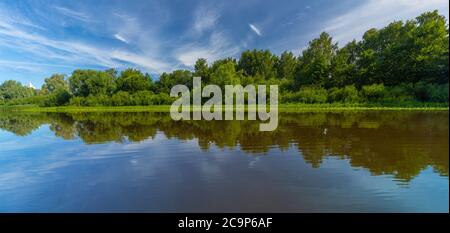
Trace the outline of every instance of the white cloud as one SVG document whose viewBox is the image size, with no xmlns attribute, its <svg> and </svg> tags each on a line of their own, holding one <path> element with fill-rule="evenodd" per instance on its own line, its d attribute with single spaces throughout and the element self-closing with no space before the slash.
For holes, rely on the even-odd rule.
<svg viewBox="0 0 450 233">
<path fill-rule="evenodd" d="M 89 22 L 93 22 L 94 20 L 89 17 L 89 16 L 82 12 L 77 11 L 67 8 L 59 6 L 54 6 L 53 8 L 59 12 L 60 14 L 76 19 L 80 21 Z"/>
<path fill-rule="evenodd" d="M 333 18 L 332 20 L 328 21 L 322 31 L 327 31 L 333 36 L 335 40 L 340 42 L 341 45 L 354 39 L 360 39 L 365 31 L 371 28 L 380 28 L 395 20 L 407 20 L 413 18 L 426 11 L 438 9 L 440 14 L 444 14 L 448 19 L 449 4 L 448 0 L 398 0 L 394 1 L 390 0 L 371 0 L 366 3 L 358 7 L 354 8 L 342 15 Z"/>
<path fill-rule="evenodd" d="M 40 71 L 42 67 L 49 67 L 68 68 L 76 68 L 75 66 L 56 64 L 45 63 L 33 62 L 13 61 L 8 60 L 0 59 L 0 68 L 9 68 L 25 70 L 30 71 Z"/>
<path fill-rule="evenodd" d="M 261 32 L 255 25 L 251 24 L 249 24 L 249 26 L 253 32 L 255 32 L 258 36 L 262 36 Z"/>
<path fill-rule="evenodd" d="M 149 57 L 151 56 L 146 56 L 128 52 L 117 50 L 107 54 L 112 57 L 111 58 L 123 61 L 143 67 L 152 71 L 160 73 L 168 70 L 172 67 L 170 65 L 164 62 L 161 62 L 156 59 Z"/>
<path fill-rule="evenodd" d="M 22 27 L 16 23 L 17 20 L 0 10 L 0 46 L 6 48 L 10 48 L 16 52 L 21 51 L 28 55 L 33 54 L 35 59 L 47 60 L 49 59 L 60 62 L 65 64 L 59 66 L 73 67 L 71 65 L 91 65 L 118 68 L 121 68 L 125 66 L 124 62 L 141 67 L 151 72 L 160 72 L 169 70 L 172 67 L 167 63 L 160 61 L 153 56 L 147 55 L 155 50 L 148 50 L 148 52 L 128 52 L 130 51 L 104 47 L 97 44 L 92 44 L 74 40 L 63 40 L 53 39 Z M 38 68 L 39 63 L 31 64 L 19 63 L 12 61 L 1 60 L 0 66 L 13 65 L 15 69 L 25 69 L 29 70 Z M 118 33 L 116 33 L 115 38 L 127 43 L 128 41 L 125 37 Z M 149 42 L 144 38 L 137 38 L 142 42 Z M 133 27 L 133 30 L 137 28 Z M 43 66 L 49 66 L 48 64 Z"/>
<path fill-rule="evenodd" d="M 115 34 L 114 37 L 118 40 L 123 42 L 127 44 L 129 43 L 127 39 L 126 39 L 122 36 L 119 34 Z"/>
<path fill-rule="evenodd" d="M 213 28 L 216 24 L 216 23 L 220 16 L 218 12 L 214 9 L 212 8 L 208 9 L 204 7 L 199 7 L 201 8 L 198 8 L 195 14 L 194 26 L 193 27 L 196 33 L 200 33 L 206 30 L 209 30 Z"/>
<path fill-rule="evenodd" d="M 209 39 L 209 43 L 205 46 L 197 44 L 190 44 L 182 47 L 178 49 L 175 53 L 176 58 L 185 66 L 192 67 L 195 63 L 197 59 L 201 58 L 205 58 L 210 62 L 219 59 L 235 55 L 240 50 L 239 46 L 232 44 L 228 38 L 223 34 L 225 33 L 216 32 L 211 35 Z"/>
</svg>

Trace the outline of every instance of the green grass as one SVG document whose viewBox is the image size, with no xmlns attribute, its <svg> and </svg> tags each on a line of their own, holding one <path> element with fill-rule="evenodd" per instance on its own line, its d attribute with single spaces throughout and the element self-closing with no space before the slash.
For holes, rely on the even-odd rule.
<svg viewBox="0 0 450 233">
<path fill-rule="evenodd" d="M 280 112 L 300 112 L 323 111 L 348 111 L 385 110 L 415 110 L 430 111 L 441 110 L 448 111 L 449 109 L 448 104 L 425 103 L 413 105 L 395 106 L 385 106 L 374 104 L 335 104 L 280 104 L 278 108 Z M 122 106 L 112 107 L 108 106 L 94 107 L 79 107 L 75 106 L 53 107 L 41 107 L 33 105 L 25 105 L 21 106 L 0 106 L 0 110 L 6 111 L 27 112 L 170 112 L 170 105 L 135 106 Z"/>
</svg>

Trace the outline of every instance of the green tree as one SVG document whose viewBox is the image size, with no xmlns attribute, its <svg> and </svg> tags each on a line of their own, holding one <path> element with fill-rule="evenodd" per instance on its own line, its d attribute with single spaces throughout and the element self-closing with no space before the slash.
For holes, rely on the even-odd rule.
<svg viewBox="0 0 450 233">
<path fill-rule="evenodd" d="M 202 82 L 207 83 L 211 82 L 210 81 L 210 70 L 206 59 L 202 58 L 201 58 L 196 61 L 194 68 L 195 69 L 194 74 L 195 77 L 200 77 L 202 78 Z"/>
<path fill-rule="evenodd" d="M 96 96 L 97 95 L 111 95 L 115 91 L 116 87 L 116 81 L 113 76 L 109 73 L 104 71 L 86 70 L 75 70 L 69 79 L 69 85 L 70 89 L 74 96 L 86 97 L 90 95 Z"/>
<path fill-rule="evenodd" d="M 57 88 L 49 94 L 43 102 L 44 107 L 61 106 L 68 104 L 70 101 L 71 96 L 68 90 L 61 88 Z"/>
<path fill-rule="evenodd" d="M 299 59 L 299 63 L 298 68 L 296 74 L 296 82 L 297 86 L 308 85 L 325 86 L 331 76 L 330 68 L 332 59 L 336 52 L 338 48 L 336 43 L 333 43 L 332 39 L 328 33 L 324 32 L 318 38 L 313 40 L 309 42 L 309 47 L 302 52 L 302 55 Z"/>
<path fill-rule="evenodd" d="M 120 91 L 125 91 L 131 94 L 135 93 L 139 91 L 150 90 L 150 89 L 152 85 L 152 79 L 147 75 L 145 75 L 140 71 L 136 69 L 127 69 L 123 71 L 122 71 L 120 76 L 117 80 L 117 90 Z"/>
<path fill-rule="evenodd" d="M 42 85 L 41 90 L 43 93 L 44 94 L 50 94 L 56 91 L 57 90 L 64 90 L 68 91 L 69 89 L 69 85 L 64 74 L 53 74 L 51 77 L 47 78 L 44 80 L 44 84 Z"/>
<path fill-rule="evenodd" d="M 241 81 L 241 77 L 240 73 L 236 72 L 236 70 L 235 63 L 231 62 L 225 62 L 227 63 L 220 64 L 214 71 L 211 75 L 211 83 L 214 84 L 219 85 L 222 89 L 226 85 L 235 85 L 240 83 Z"/>
<path fill-rule="evenodd" d="M 331 64 L 331 76 L 327 83 L 326 87 L 343 87 L 347 85 L 356 84 L 357 82 L 357 67 L 356 62 L 358 58 L 359 54 L 359 44 L 354 40 L 350 42 L 345 46 L 337 51 L 335 56 L 332 57 Z"/>
<path fill-rule="evenodd" d="M 178 84 L 182 84 L 187 86 L 192 89 L 192 80 L 193 76 L 192 72 L 191 72 L 187 70 L 176 70 L 171 73 L 163 73 L 160 77 L 158 81 L 156 82 L 156 86 L 157 92 L 162 93 L 170 93 L 170 89 L 174 86 Z"/>
<path fill-rule="evenodd" d="M 277 70 L 277 78 L 282 79 L 290 80 L 294 80 L 297 63 L 296 57 L 294 56 L 292 52 L 291 52 L 286 51 L 281 54 L 279 60 L 278 58 L 276 66 Z"/>
<path fill-rule="evenodd" d="M 444 16 L 443 15 L 439 15 L 437 10 L 431 12 L 427 12 L 422 14 L 415 19 L 416 27 L 412 36 L 414 45 L 412 54 L 411 54 L 414 59 L 414 66 L 410 68 L 416 68 L 416 74 L 411 82 L 416 82 L 420 80 L 424 81 L 444 84 L 449 82 L 448 63 L 449 65 L 449 32 L 448 25 Z"/>
<path fill-rule="evenodd" d="M 275 78 L 277 73 L 276 67 L 277 61 L 277 57 L 268 50 L 259 50 L 253 49 L 255 50 L 247 50 L 242 53 L 238 63 L 238 70 L 242 70 L 244 75 L 254 77 L 258 76 L 263 80 L 267 80 Z"/>
<path fill-rule="evenodd" d="M 0 99 L 2 99 L 6 101 L 14 99 L 31 97 L 35 95 L 36 93 L 34 89 L 27 87 L 23 86 L 20 82 L 13 80 L 7 80 L 1 84 L 0 87 Z"/>
</svg>

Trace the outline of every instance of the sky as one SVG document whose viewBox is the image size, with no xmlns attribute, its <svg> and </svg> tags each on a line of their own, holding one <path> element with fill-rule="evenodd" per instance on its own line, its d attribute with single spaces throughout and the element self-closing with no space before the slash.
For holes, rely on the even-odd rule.
<svg viewBox="0 0 450 233">
<path fill-rule="evenodd" d="M 129 67 L 141 69 L 156 78 L 163 72 L 168 72 L 178 69 L 192 69 L 197 58 L 206 58 L 208 62 L 227 57 L 238 57 L 244 49 L 268 49 L 277 54 L 287 50 L 297 55 L 308 46 L 308 42 L 324 31 L 328 32 L 341 46 L 354 39 L 359 40 L 365 31 L 371 28 L 380 28 L 395 20 L 405 20 L 414 18 L 424 12 L 436 9 L 448 19 L 449 11 L 449 0 L 304 0 L 230 0 L 226 1 L 206 0 L 156 0 L 152 1 L 128 0 L 0 0 L 0 82 L 12 79 L 39 87 L 43 84 L 44 79 L 55 73 L 69 74 L 76 69 L 103 69 L 114 68 L 121 70 Z"/>
</svg>

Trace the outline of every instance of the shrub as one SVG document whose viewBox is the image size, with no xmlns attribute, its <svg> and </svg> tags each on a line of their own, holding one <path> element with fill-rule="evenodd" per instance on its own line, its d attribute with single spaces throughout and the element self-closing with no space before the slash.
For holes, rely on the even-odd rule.
<svg viewBox="0 0 450 233">
<path fill-rule="evenodd" d="M 432 85 L 429 90 L 429 100 L 433 102 L 449 102 L 449 85 L 447 84 L 443 85 Z"/>
<path fill-rule="evenodd" d="M 169 105 L 173 103 L 174 99 L 171 97 L 166 93 L 160 93 L 156 95 L 153 95 L 152 100 L 152 104 L 161 105 Z"/>
<path fill-rule="evenodd" d="M 363 98 L 367 101 L 377 101 L 383 98 L 385 94 L 385 89 L 383 84 L 373 84 L 371 85 L 363 86 L 361 90 L 361 94 Z"/>
<path fill-rule="evenodd" d="M 93 107 L 96 106 L 101 106 L 101 103 L 98 101 L 97 96 L 92 95 L 88 95 L 90 96 L 85 97 L 84 105 L 87 106 Z"/>
<path fill-rule="evenodd" d="M 429 83 L 421 82 L 419 82 L 412 86 L 412 92 L 415 99 L 419 101 L 426 102 L 448 102 L 449 93 L 448 90 L 448 84 L 442 85 L 433 84 Z"/>
<path fill-rule="evenodd" d="M 34 96 L 30 97 L 22 98 L 7 100 L 3 100 L 5 105 L 25 105 L 29 104 L 43 106 L 43 102 L 46 100 L 47 96 L 44 96 L 40 95 L 38 96 Z"/>
<path fill-rule="evenodd" d="M 305 87 L 300 89 L 300 91 L 293 93 L 286 93 L 282 95 L 281 102 L 288 103 L 325 103 L 327 99 L 327 93 L 325 89 L 319 88 Z"/>
<path fill-rule="evenodd" d="M 131 96 L 128 92 L 120 91 L 116 93 L 111 97 L 111 105 L 116 106 L 127 106 L 132 105 L 133 100 L 132 102 Z"/>
<path fill-rule="evenodd" d="M 350 86 L 346 86 L 343 88 L 331 88 L 328 92 L 328 101 L 332 103 L 333 102 L 351 103 L 355 103 L 360 102 L 360 97 L 359 99 L 358 91 L 354 85 L 348 85 Z"/>
<path fill-rule="evenodd" d="M 74 106 L 85 106 L 85 98 L 83 97 L 72 97 L 70 100 L 69 105 Z"/>
<path fill-rule="evenodd" d="M 424 102 L 424 101 L 428 101 L 430 98 L 430 90 L 429 92 L 430 85 L 424 82 L 417 82 L 412 88 L 412 92 L 416 100 Z"/>
<path fill-rule="evenodd" d="M 46 106 L 44 107 L 62 106 L 66 105 L 70 102 L 71 96 L 71 95 L 67 90 L 63 89 L 57 89 L 51 94 L 47 96 L 41 105 Z"/>
<path fill-rule="evenodd" d="M 154 96 L 153 92 L 149 91 L 139 91 L 132 95 L 133 103 L 135 105 L 141 105 L 145 106 L 146 105 L 152 105 L 154 100 Z"/>
<path fill-rule="evenodd" d="M 400 84 L 400 85 L 389 87 L 385 87 L 386 91 L 383 100 L 385 102 L 396 102 L 413 101 L 414 97 L 412 93 L 412 86 L 408 84 Z"/>
</svg>

